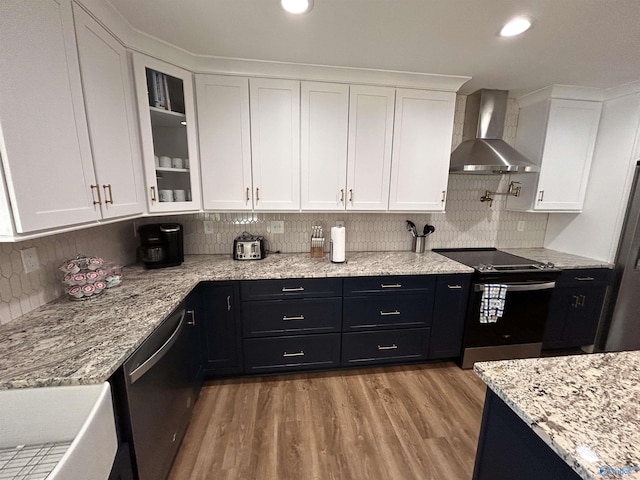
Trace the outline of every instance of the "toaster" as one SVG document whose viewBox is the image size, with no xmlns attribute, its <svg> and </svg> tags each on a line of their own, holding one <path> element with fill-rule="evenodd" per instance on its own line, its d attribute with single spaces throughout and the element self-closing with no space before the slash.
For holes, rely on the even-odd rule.
<svg viewBox="0 0 640 480">
<path fill-rule="evenodd" d="M 233 259 L 238 260 L 259 260 L 265 258 L 266 254 L 264 237 L 252 235 L 247 232 L 245 232 L 236 238 L 233 245 Z"/>
</svg>

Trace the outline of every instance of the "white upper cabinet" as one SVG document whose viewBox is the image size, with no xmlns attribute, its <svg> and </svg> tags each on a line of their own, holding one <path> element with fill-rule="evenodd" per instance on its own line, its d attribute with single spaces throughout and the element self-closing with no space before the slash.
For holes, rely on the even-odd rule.
<svg viewBox="0 0 640 480">
<path fill-rule="evenodd" d="M 456 95 L 452 92 L 440 92 L 404 89 L 396 89 L 396 100 L 389 205 L 389 210 L 406 211 L 444 211 L 448 178 Z"/>
<path fill-rule="evenodd" d="M 253 202 L 255 210 L 298 210 L 300 206 L 300 82 L 289 80 L 261 79 L 250 79 L 252 168 L 254 193 Z"/>
<path fill-rule="evenodd" d="M 552 212 L 579 212 L 582 208 L 587 186 L 602 105 L 601 102 L 552 98 L 546 98 L 539 101 L 528 103 L 520 108 L 515 148 L 531 160 L 539 165 L 541 170 L 539 174 L 524 174 L 512 175 L 511 179 L 521 183 L 521 197 L 508 197 L 507 206 L 508 210 L 518 210 Z"/>
<path fill-rule="evenodd" d="M 25 233 L 94 221 L 101 218 L 100 208 L 93 203 L 97 198 L 93 166 L 84 108 L 72 12 L 70 2 L 50 0 L 29 1 L 19 0 L 1 0 L 0 5 L 0 150 L 16 233 Z M 9 215 L 2 215 L 3 222 L 8 220 Z"/>
<path fill-rule="evenodd" d="M 196 211 L 201 209 L 200 178 L 192 73 L 147 56 L 134 53 L 133 59 L 141 135 L 148 207 L 150 212 Z"/>
<path fill-rule="evenodd" d="M 349 85 L 311 82 L 301 82 L 301 210 L 344 210 L 347 198 L 346 186 L 347 168 L 347 148 L 349 113 Z"/>
<path fill-rule="evenodd" d="M 386 210 L 388 206 L 394 113 L 395 88 L 385 87 L 360 86 L 352 86 L 350 90 L 349 124 L 347 174 L 347 210 Z"/>
<path fill-rule="evenodd" d="M 251 148 L 249 106 L 249 86 L 247 78 L 210 75 L 195 75 L 198 109 L 198 124 L 202 182 L 203 205 L 205 209 L 232 210 L 251 210 L 253 206 L 253 193 L 251 167 Z"/>
<path fill-rule="evenodd" d="M 144 197 L 142 189 L 142 170 L 138 140 L 138 129 L 133 100 L 133 88 L 126 49 L 80 7 L 74 5 L 74 12 L 83 90 L 93 158 L 103 218 L 109 218 L 140 214 L 144 211 Z"/>
</svg>

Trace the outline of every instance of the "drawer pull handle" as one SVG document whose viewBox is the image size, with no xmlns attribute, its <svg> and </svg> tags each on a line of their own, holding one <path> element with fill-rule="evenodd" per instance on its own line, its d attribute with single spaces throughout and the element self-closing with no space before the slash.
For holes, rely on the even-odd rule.
<svg viewBox="0 0 640 480">
<path fill-rule="evenodd" d="M 448 285 L 448 288 L 451 289 L 462 289 L 462 286 L 460 285 Z"/>
<path fill-rule="evenodd" d="M 592 277 L 573 277 L 578 281 L 593 281 L 596 280 Z"/>
<path fill-rule="evenodd" d="M 393 350 L 398 348 L 396 344 L 394 344 L 387 346 L 383 346 L 379 345 L 377 346 L 378 350 Z"/>
<path fill-rule="evenodd" d="M 289 353 L 285 352 L 283 353 L 283 357 L 291 357 L 304 356 L 304 352 L 302 351 L 298 351 L 300 352 Z"/>
<path fill-rule="evenodd" d="M 380 311 L 380 315 L 383 316 L 397 315 L 401 315 L 402 314 L 398 311 L 397 310 L 393 311 Z"/>
<path fill-rule="evenodd" d="M 283 322 L 284 321 L 297 320 L 303 320 L 305 319 L 304 315 L 294 316 L 286 316 L 286 315 L 282 317 Z"/>
<path fill-rule="evenodd" d="M 397 283 L 395 284 L 381 284 L 381 288 L 401 288 L 402 286 L 403 285 Z"/>
<path fill-rule="evenodd" d="M 292 288 L 284 287 L 280 290 L 283 292 L 294 292 L 303 291 L 305 290 L 304 287 L 298 287 Z"/>
</svg>

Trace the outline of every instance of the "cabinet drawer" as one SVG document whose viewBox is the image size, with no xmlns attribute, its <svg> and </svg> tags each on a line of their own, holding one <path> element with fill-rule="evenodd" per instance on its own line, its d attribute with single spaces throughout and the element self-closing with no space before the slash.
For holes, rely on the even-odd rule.
<svg viewBox="0 0 640 480">
<path fill-rule="evenodd" d="M 401 295 L 373 297 L 348 297 L 344 299 L 343 315 L 344 321 L 344 331 L 354 331 L 377 328 L 423 327 L 431 324 L 433 304 L 433 296 L 429 293 L 419 295 Z"/>
<path fill-rule="evenodd" d="M 430 331 L 428 327 L 417 329 L 391 330 L 381 332 L 346 333 L 342 335 L 342 366 L 351 366 L 378 363 L 402 362 L 425 359 L 428 355 Z"/>
<path fill-rule="evenodd" d="M 576 269 L 563 271 L 556 281 L 557 287 L 568 286 L 591 285 L 596 283 L 603 284 L 608 284 L 613 270 L 604 268 L 602 269 Z"/>
<path fill-rule="evenodd" d="M 256 373 L 268 373 L 273 372 L 337 367 L 340 363 L 340 334 L 323 334 L 319 335 L 304 335 L 280 337 L 248 339 L 244 340 L 244 357 L 245 373 L 249 374 Z"/>
<path fill-rule="evenodd" d="M 382 276 L 378 277 L 368 277 L 344 278 L 344 296 L 374 295 L 387 294 L 392 295 L 408 293 L 420 293 L 433 292 L 435 285 L 435 276 Z"/>
<path fill-rule="evenodd" d="M 342 298 L 313 298 L 244 302 L 242 306 L 242 321 L 244 337 L 252 337 L 273 336 L 287 334 L 316 333 L 324 333 L 339 332 L 341 328 L 341 320 Z"/>
<path fill-rule="evenodd" d="M 342 279 L 338 278 L 324 279 L 296 279 L 243 281 L 241 284 L 241 298 L 243 301 L 252 300 L 265 300 L 290 298 L 331 297 L 340 296 L 342 291 Z"/>
</svg>

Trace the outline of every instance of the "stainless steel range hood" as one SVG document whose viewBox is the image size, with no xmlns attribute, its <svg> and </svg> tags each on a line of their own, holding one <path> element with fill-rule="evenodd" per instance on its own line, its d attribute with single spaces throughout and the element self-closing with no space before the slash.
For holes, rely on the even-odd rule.
<svg viewBox="0 0 640 480">
<path fill-rule="evenodd" d="M 481 174 L 539 172 L 539 167 L 525 157 L 508 144 L 502 140 L 507 103 L 508 91 L 481 89 L 467 97 L 463 135 L 463 142 L 451 153 L 450 173 Z"/>
</svg>

